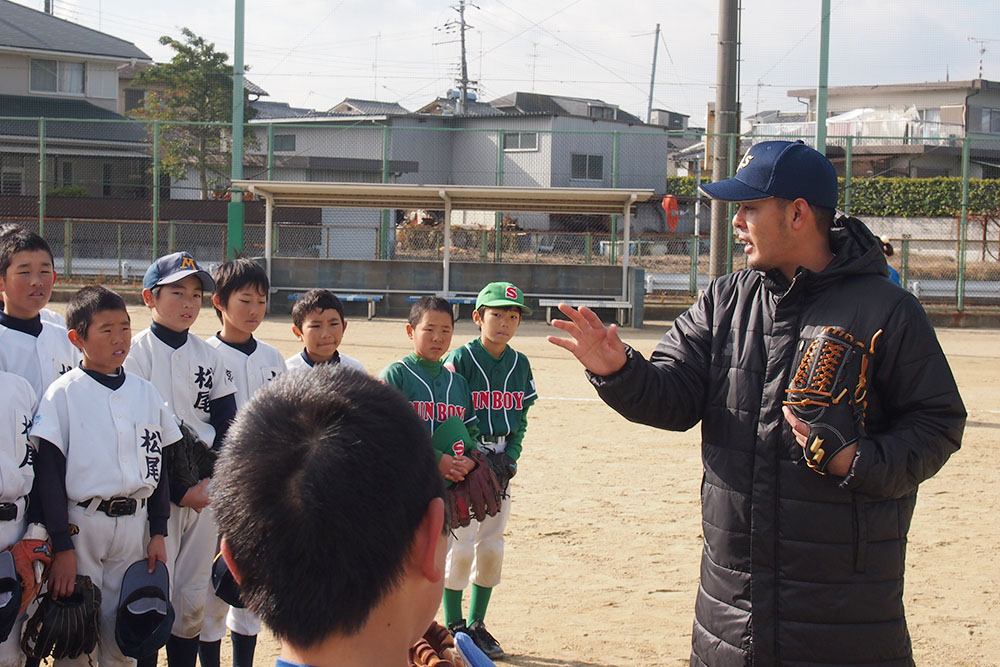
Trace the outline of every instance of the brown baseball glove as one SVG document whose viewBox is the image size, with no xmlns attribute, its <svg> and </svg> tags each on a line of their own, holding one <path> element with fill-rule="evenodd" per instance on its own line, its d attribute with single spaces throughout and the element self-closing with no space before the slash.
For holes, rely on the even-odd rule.
<svg viewBox="0 0 1000 667">
<path fill-rule="evenodd" d="M 493 516 L 499 513 L 503 490 L 481 451 L 473 450 L 465 455 L 474 460 L 475 466 L 463 480 L 446 488 L 446 503 L 448 507 L 447 515 L 451 529 L 468 526 L 473 518 L 480 522 L 487 516 Z"/>
</svg>

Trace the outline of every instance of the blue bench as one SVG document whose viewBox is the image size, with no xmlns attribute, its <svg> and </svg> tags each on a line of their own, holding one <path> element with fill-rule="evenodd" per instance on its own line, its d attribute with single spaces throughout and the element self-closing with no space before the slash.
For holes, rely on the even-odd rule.
<svg viewBox="0 0 1000 667">
<path fill-rule="evenodd" d="M 476 302 L 476 297 L 448 296 L 450 297 L 442 297 L 452 305 L 454 318 L 456 321 L 460 319 L 459 314 L 460 305 L 467 304 L 474 306 Z M 411 295 L 405 300 L 409 303 L 415 302 L 422 298 L 423 295 Z"/>
<path fill-rule="evenodd" d="M 367 302 L 368 306 L 368 315 L 367 319 L 370 320 L 375 316 L 375 308 L 377 303 L 383 300 L 383 296 L 378 294 L 358 293 L 345 293 L 330 291 L 334 294 L 343 302 Z M 294 301 L 301 297 L 306 292 L 293 292 L 287 296 L 288 301 Z"/>
</svg>

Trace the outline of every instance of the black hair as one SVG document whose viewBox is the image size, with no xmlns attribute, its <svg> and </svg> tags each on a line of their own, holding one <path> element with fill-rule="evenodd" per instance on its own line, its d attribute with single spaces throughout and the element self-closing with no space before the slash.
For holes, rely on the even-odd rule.
<svg viewBox="0 0 1000 667">
<path fill-rule="evenodd" d="M 44 250 L 50 258 L 50 262 L 54 265 L 54 259 L 49 245 L 41 236 L 22 227 L 5 227 L 0 237 L 0 275 L 5 275 L 15 254 L 26 251 Z"/>
<path fill-rule="evenodd" d="M 330 309 L 336 310 L 340 316 L 342 321 L 346 322 L 343 305 L 340 299 L 334 294 L 328 290 L 322 289 L 313 289 L 300 296 L 294 305 L 292 311 L 293 324 L 301 331 L 304 322 L 308 314 L 314 311 L 324 311 Z"/>
<path fill-rule="evenodd" d="M 823 207 L 809 204 L 816 222 L 817 228 L 824 237 L 828 239 L 833 224 L 836 212 L 833 208 Z"/>
<path fill-rule="evenodd" d="M 90 285 L 82 288 L 72 295 L 67 305 L 65 316 L 67 329 L 75 330 L 82 339 L 86 340 L 89 327 L 95 314 L 102 311 L 123 311 L 127 313 L 126 303 L 118 293 L 99 285 Z"/>
<path fill-rule="evenodd" d="M 521 307 L 515 305 L 497 306 L 490 306 L 482 305 L 476 310 L 479 314 L 480 318 L 482 318 L 487 308 L 494 310 L 509 311 L 513 310 L 518 312 L 523 320 L 524 312 Z"/>
<path fill-rule="evenodd" d="M 437 296 L 424 296 L 414 303 L 409 312 L 408 321 L 411 327 L 416 327 L 419 322 L 425 313 L 435 311 L 447 313 L 454 326 L 454 315 L 451 304 L 444 298 Z"/>
<path fill-rule="evenodd" d="M 366 374 L 329 366 L 319 366 L 305 371 L 282 374 L 258 391 L 240 411 L 228 432 L 213 478 L 212 505 L 240 579 L 241 600 L 282 639 L 297 647 L 311 647 L 333 634 L 350 635 L 360 630 L 375 607 L 401 580 L 419 527 L 432 500 L 443 496 L 443 481 L 436 464 L 429 434 L 401 392 Z"/>
<path fill-rule="evenodd" d="M 229 298 L 234 292 L 249 286 L 254 288 L 266 296 L 269 294 L 270 285 L 266 271 L 260 264 L 248 258 L 238 258 L 224 263 L 215 270 L 213 276 L 216 286 L 215 293 L 223 306 L 227 306 Z M 222 321 L 222 312 L 216 307 L 216 314 Z"/>
</svg>

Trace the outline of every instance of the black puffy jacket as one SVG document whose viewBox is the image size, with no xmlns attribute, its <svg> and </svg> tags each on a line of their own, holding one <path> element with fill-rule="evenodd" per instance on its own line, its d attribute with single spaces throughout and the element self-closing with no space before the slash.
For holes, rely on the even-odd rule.
<svg viewBox="0 0 1000 667">
<path fill-rule="evenodd" d="M 948 364 L 920 303 L 888 279 L 880 244 L 861 222 L 842 217 L 830 236 L 835 258 L 822 273 L 801 269 L 790 284 L 779 272 L 743 271 L 718 278 L 662 339 L 648 362 L 631 349 L 626 367 L 611 377 L 590 376 L 604 401 L 629 420 L 671 430 L 685 430 L 702 421 L 702 503 L 704 543 L 692 641 L 691 665 L 909 665 L 913 662 L 902 602 L 906 538 L 920 482 L 933 476 L 960 445 L 966 413 Z M 825 326 L 836 326 L 868 344 L 879 330 L 869 371 L 869 402 L 865 431 L 848 477 L 821 476 L 799 462 L 802 455 L 780 410 L 800 341 L 810 340 Z"/>
</svg>

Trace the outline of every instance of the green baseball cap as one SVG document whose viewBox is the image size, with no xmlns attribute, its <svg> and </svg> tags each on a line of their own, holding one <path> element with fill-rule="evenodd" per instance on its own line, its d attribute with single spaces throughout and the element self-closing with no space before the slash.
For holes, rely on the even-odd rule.
<svg viewBox="0 0 1000 667">
<path fill-rule="evenodd" d="M 510 282 L 494 282 L 486 285 L 479 293 L 475 304 L 476 310 L 484 306 L 498 308 L 514 306 L 519 308 L 527 315 L 532 315 L 532 310 L 524 304 L 524 292 Z"/>
</svg>

